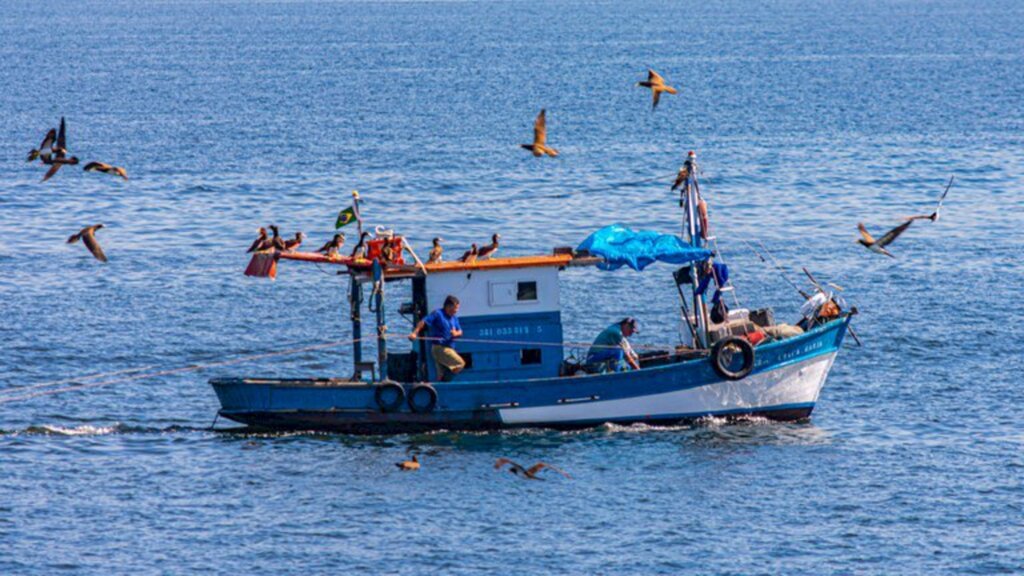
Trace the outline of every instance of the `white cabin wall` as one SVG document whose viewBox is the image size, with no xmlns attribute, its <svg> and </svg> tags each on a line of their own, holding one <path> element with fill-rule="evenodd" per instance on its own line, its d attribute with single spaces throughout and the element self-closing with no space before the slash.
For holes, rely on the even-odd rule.
<svg viewBox="0 0 1024 576">
<path fill-rule="evenodd" d="M 461 304 L 459 315 L 464 317 L 552 312 L 560 311 L 558 268 L 553 266 L 543 267 L 517 268 L 431 273 L 426 280 L 426 286 L 428 310 L 432 311 L 442 306 L 447 295 L 454 295 L 459 299 Z M 537 300 L 532 302 L 517 302 L 514 297 L 506 304 L 492 304 L 491 285 L 512 284 L 511 289 L 515 290 L 515 283 L 534 280 L 537 284 Z"/>
</svg>

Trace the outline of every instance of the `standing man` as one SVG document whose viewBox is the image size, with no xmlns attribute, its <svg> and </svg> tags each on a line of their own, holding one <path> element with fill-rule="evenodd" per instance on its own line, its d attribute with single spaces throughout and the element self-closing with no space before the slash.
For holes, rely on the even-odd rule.
<svg viewBox="0 0 1024 576">
<path fill-rule="evenodd" d="M 636 318 L 627 317 L 619 322 L 608 327 L 597 336 L 587 354 L 586 364 L 598 368 L 609 368 L 613 371 L 620 371 L 623 359 L 632 369 L 639 370 L 640 368 L 636 355 L 627 338 L 638 332 Z"/>
<path fill-rule="evenodd" d="M 453 376 L 461 372 L 465 367 L 465 361 L 452 347 L 453 339 L 461 337 L 463 333 L 457 317 L 460 304 L 456 296 L 448 295 L 445 300 L 442 308 L 433 311 L 421 320 L 409 335 L 409 339 L 415 341 L 426 325 L 430 328 L 430 337 L 433 341 L 431 348 L 431 354 L 436 364 L 439 381 L 450 381 Z"/>
</svg>

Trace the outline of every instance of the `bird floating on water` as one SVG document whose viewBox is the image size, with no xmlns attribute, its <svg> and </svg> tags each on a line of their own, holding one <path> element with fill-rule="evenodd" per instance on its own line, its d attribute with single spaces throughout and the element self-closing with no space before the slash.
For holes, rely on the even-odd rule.
<svg viewBox="0 0 1024 576">
<path fill-rule="evenodd" d="M 125 180 L 128 180 L 127 172 L 123 167 L 113 166 L 109 164 L 101 162 L 89 162 L 84 167 L 84 171 L 89 172 L 96 171 L 119 176 Z"/>
<path fill-rule="evenodd" d="M 441 245 L 442 239 L 439 237 L 435 237 L 432 242 L 432 247 L 428 256 L 427 264 L 433 264 L 442 262 L 443 248 Z"/>
<path fill-rule="evenodd" d="M 77 233 L 70 236 L 67 240 L 68 245 L 81 240 L 96 259 L 102 262 L 109 261 L 95 237 L 95 232 L 105 226 L 102 224 L 96 224 L 82 229 Z"/>
<path fill-rule="evenodd" d="M 526 468 L 506 458 L 499 458 L 494 465 L 495 470 L 499 470 L 506 465 L 509 465 L 509 471 L 513 474 L 527 479 L 536 480 L 544 480 L 536 474 L 545 469 L 550 469 L 566 477 L 571 479 L 570 475 L 558 468 L 542 462 L 538 462 L 529 468 Z"/>
<path fill-rule="evenodd" d="M 637 86 L 648 88 L 652 91 L 653 101 L 652 110 L 657 108 L 662 93 L 666 92 L 670 94 L 677 94 L 677 89 L 671 86 L 665 84 L 664 78 L 651 69 L 648 69 L 648 77 L 647 81 L 638 82 Z"/>
<path fill-rule="evenodd" d="M 885 233 L 882 237 L 876 240 L 870 234 L 862 223 L 858 223 L 858 228 L 862 237 L 856 241 L 873 252 L 896 258 L 884 248 L 897 239 L 915 220 L 906 220 L 906 221 Z"/>
<path fill-rule="evenodd" d="M 491 243 L 478 249 L 477 258 L 480 259 L 490 259 L 498 249 L 500 236 L 499 234 L 493 234 Z"/>
<path fill-rule="evenodd" d="M 78 165 L 79 159 L 73 156 L 67 157 L 66 138 L 66 127 L 65 120 L 62 116 L 60 126 L 55 145 L 50 148 L 51 154 L 45 154 L 41 152 L 39 156 L 43 163 L 51 166 L 41 181 L 44 182 L 56 174 L 59 169 L 64 165 Z"/>
<path fill-rule="evenodd" d="M 315 252 L 326 254 L 329 257 L 338 255 L 341 247 L 344 245 L 345 237 L 343 233 L 336 233 L 333 237 Z"/>
<path fill-rule="evenodd" d="M 411 471 L 420 469 L 420 464 L 416 455 L 412 455 L 411 460 L 400 462 L 395 464 L 400 470 L 405 471 Z"/>
<path fill-rule="evenodd" d="M 465 252 L 459 259 L 460 262 L 468 263 L 471 264 L 475 262 L 477 258 L 479 253 L 477 244 L 473 243 L 470 249 Z"/>
<path fill-rule="evenodd" d="M 532 144 L 522 144 L 521 147 L 532 152 L 535 157 L 546 155 L 553 157 L 558 156 L 558 151 L 546 145 L 546 109 L 542 109 L 536 118 L 534 126 L 534 139 Z"/>
<path fill-rule="evenodd" d="M 940 215 L 940 211 L 944 200 L 948 193 L 954 181 L 954 176 L 951 177 L 944 191 L 940 197 L 936 209 L 930 215 L 917 215 L 909 217 L 906 220 L 910 221 L 915 220 L 922 220 L 926 219 L 934 222 L 938 221 Z"/>
</svg>

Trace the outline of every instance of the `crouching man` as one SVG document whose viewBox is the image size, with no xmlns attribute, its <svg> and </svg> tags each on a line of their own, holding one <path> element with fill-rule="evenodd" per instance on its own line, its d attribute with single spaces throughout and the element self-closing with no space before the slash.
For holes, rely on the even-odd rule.
<svg viewBox="0 0 1024 576">
<path fill-rule="evenodd" d="M 618 371 L 623 369 L 623 360 L 630 367 L 636 370 L 640 369 L 637 357 L 627 338 L 638 332 L 636 318 L 628 317 L 608 327 L 600 333 L 594 341 L 587 354 L 586 363 L 588 371 Z"/>
</svg>

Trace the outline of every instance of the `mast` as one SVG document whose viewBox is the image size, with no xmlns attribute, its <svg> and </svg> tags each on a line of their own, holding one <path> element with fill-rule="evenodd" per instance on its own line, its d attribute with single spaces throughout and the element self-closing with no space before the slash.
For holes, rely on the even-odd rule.
<svg viewBox="0 0 1024 576">
<path fill-rule="evenodd" d="M 350 316 L 352 323 L 353 349 L 353 360 L 357 379 L 362 377 L 359 371 L 362 359 L 361 307 L 363 299 L 362 287 L 354 273 L 350 273 L 351 280 L 350 291 Z"/>
<path fill-rule="evenodd" d="M 686 161 L 688 174 L 683 190 L 685 195 L 683 229 L 684 235 L 688 237 L 691 246 L 701 248 L 701 237 L 697 230 L 697 215 L 696 211 L 699 188 L 696 174 L 697 166 L 695 159 L 695 154 L 691 151 Z M 697 337 L 696 345 L 701 348 L 708 348 L 707 327 L 707 311 L 703 296 L 697 293 L 697 288 L 699 284 L 699 274 L 696 265 L 690 265 L 693 306 Z"/>
</svg>

